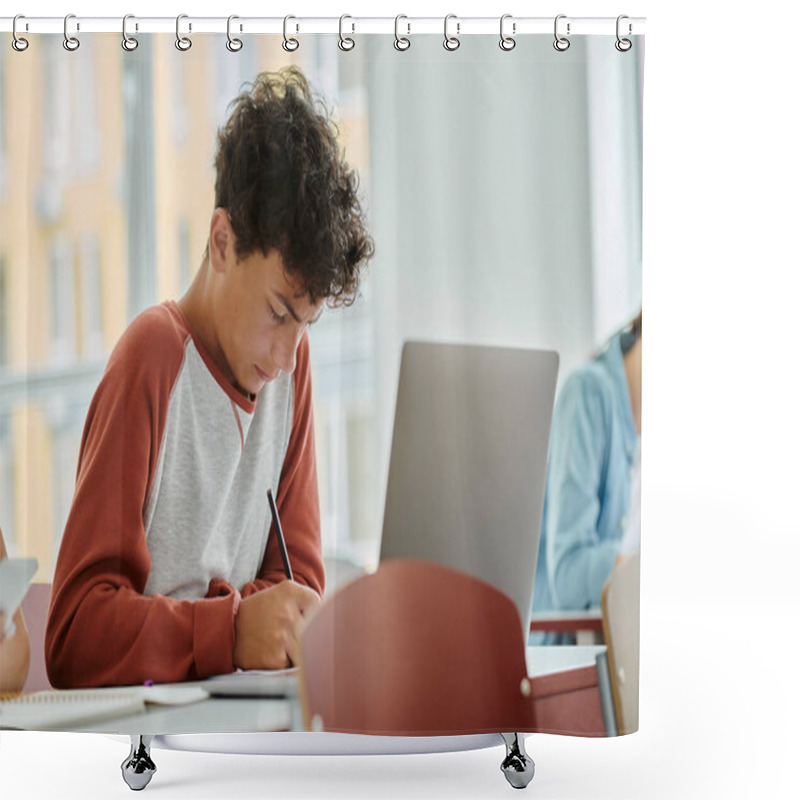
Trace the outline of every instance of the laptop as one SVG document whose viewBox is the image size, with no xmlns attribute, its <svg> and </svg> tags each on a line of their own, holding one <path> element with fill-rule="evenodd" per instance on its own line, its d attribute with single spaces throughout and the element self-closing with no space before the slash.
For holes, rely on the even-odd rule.
<svg viewBox="0 0 800 800">
<path fill-rule="evenodd" d="M 406 342 L 402 352 L 382 534 L 380 561 L 396 558 L 420 558 L 465 572 L 489 582 L 512 599 L 519 612 L 525 642 L 528 634 L 541 524 L 549 438 L 558 367 L 558 354 L 552 351 L 424 342 Z"/>
</svg>

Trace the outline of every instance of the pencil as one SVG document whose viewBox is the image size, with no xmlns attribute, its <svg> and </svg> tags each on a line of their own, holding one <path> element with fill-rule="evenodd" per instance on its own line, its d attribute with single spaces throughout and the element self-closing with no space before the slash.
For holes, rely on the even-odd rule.
<svg viewBox="0 0 800 800">
<path fill-rule="evenodd" d="M 289 580 L 293 580 L 293 575 L 290 563 L 283 533 L 276 505 L 272 493 L 271 489 L 267 489 L 267 494 L 275 530 L 277 537 L 286 575 Z"/>
</svg>

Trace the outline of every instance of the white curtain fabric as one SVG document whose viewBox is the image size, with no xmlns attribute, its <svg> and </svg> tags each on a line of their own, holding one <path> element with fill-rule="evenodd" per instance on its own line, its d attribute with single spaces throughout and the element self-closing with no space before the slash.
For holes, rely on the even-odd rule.
<svg viewBox="0 0 800 800">
<path fill-rule="evenodd" d="M 615 50 L 613 37 L 581 37 L 565 52 L 556 52 L 549 37 L 532 37 L 511 52 L 501 52 L 495 37 L 466 37 L 457 53 L 446 52 L 437 37 L 418 37 L 406 53 L 396 53 L 382 37 L 370 37 L 367 74 L 371 155 L 370 214 L 378 246 L 370 282 L 374 294 L 378 421 L 382 436 L 379 463 L 386 465 L 400 348 L 404 338 L 423 338 L 557 349 L 561 355 L 561 379 L 613 330 L 635 314 L 641 302 L 641 86 L 642 44 L 623 54 Z"/>
</svg>

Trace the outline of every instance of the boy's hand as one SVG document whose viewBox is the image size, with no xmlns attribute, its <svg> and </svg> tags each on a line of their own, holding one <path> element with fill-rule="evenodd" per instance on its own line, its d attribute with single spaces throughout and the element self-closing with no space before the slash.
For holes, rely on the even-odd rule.
<svg viewBox="0 0 800 800">
<path fill-rule="evenodd" d="M 307 617 L 320 605 L 320 598 L 313 590 L 292 581 L 286 580 L 274 586 L 251 595 L 240 602 L 235 622 L 235 642 L 233 660 L 236 667 L 244 669 L 281 669 L 297 663 L 300 633 Z"/>
</svg>

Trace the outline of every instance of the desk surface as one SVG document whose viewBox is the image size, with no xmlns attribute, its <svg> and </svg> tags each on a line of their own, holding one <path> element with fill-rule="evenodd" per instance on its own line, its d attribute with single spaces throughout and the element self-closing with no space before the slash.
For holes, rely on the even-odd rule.
<svg viewBox="0 0 800 800">
<path fill-rule="evenodd" d="M 70 730 L 103 733 L 139 734 L 232 733 L 268 732 L 303 730 L 298 698 L 277 699 L 273 698 L 210 698 L 205 701 L 185 706 L 155 706 L 140 714 L 70 728 Z"/>
<path fill-rule="evenodd" d="M 213 697 L 197 703 L 175 706 L 149 706 L 145 712 L 118 718 L 68 727 L 69 731 L 127 734 L 240 733 L 290 731 L 303 731 L 303 726 L 299 698 L 295 696 L 283 698 L 247 698 Z M 605 652 L 605 646 L 535 646 L 526 648 L 526 659 L 530 678 L 537 678 L 595 666 L 597 654 Z"/>
<path fill-rule="evenodd" d="M 596 666 L 597 655 L 606 652 L 606 645 L 578 646 L 531 646 L 526 648 L 526 661 L 529 677 L 535 678 L 554 673 L 590 666 Z"/>
</svg>

